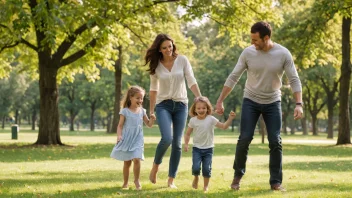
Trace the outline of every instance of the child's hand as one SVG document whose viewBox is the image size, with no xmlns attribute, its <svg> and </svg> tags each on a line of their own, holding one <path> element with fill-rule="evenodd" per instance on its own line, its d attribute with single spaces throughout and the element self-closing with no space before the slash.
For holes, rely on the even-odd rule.
<svg viewBox="0 0 352 198">
<path fill-rule="evenodd" d="M 184 150 L 186 153 L 189 149 L 189 148 L 188 144 L 185 144 L 184 146 Z"/>
<path fill-rule="evenodd" d="M 123 136 L 119 135 L 117 137 L 117 143 L 119 143 L 121 141 L 122 137 Z"/>
<path fill-rule="evenodd" d="M 234 119 L 236 115 L 235 112 L 231 111 L 229 115 L 230 120 L 231 119 Z"/>
<path fill-rule="evenodd" d="M 156 118 L 155 114 L 150 114 L 150 119 L 155 120 L 156 120 Z"/>
</svg>

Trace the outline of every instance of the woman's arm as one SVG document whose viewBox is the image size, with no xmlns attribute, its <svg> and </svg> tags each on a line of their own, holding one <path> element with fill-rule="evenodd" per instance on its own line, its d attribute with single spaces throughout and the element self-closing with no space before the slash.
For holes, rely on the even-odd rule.
<svg viewBox="0 0 352 198">
<path fill-rule="evenodd" d="M 149 111 L 150 115 L 154 114 L 154 110 L 156 101 L 157 91 L 150 91 L 149 94 L 150 102 L 150 106 Z"/>
<path fill-rule="evenodd" d="M 190 89 L 194 95 L 196 97 L 202 96 L 201 95 L 201 94 L 200 90 L 198 86 L 198 84 L 195 84 L 191 86 Z"/>
</svg>

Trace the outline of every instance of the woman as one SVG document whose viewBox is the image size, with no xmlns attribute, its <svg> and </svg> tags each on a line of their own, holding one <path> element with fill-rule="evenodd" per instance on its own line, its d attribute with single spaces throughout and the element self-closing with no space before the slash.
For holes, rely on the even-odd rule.
<svg viewBox="0 0 352 198">
<path fill-rule="evenodd" d="M 173 145 L 169 162 L 168 187 L 173 188 L 177 188 L 174 184 L 174 179 L 176 176 L 181 154 L 181 142 L 188 112 L 188 100 L 185 80 L 187 81 L 187 85 L 196 97 L 201 96 L 201 94 L 195 78 L 193 72 L 192 68 L 186 56 L 176 54 L 176 47 L 171 37 L 165 34 L 158 34 L 152 45 L 148 50 L 145 57 L 146 66 L 149 62 L 150 82 L 150 114 L 154 114 L 154 107 L 161 135 L 161 139 L 156 149 L 154 161 L 149 178 L 152 183 L 156 183 L 156 177 L 159 166 L 162 162 L 163 157 L 170 145 Z"/>
</svg>

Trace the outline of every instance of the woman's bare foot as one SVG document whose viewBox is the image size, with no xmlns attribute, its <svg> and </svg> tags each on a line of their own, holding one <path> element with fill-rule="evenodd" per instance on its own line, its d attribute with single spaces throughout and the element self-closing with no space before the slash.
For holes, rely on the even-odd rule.
<svg viewBox="0 0 352 198">
<path fill-rule="evenodd" d="M 177 186 L 172 183 L 171 183 L 167 185 L 169 186 L 168 187 L 172 189 L 177 189 Z"/>
<path fill-rule="evenodd" d="M 153 166 L 150 172 L 149 179 L 153 184 L 155 184 L 157 179 L 158 166 L 160 166 L 154 163 L 153 162 Z"/>
<path fill-rule="evenodd" d="M 140 184 L 139 180 L 135 180 L 137 181 L 134 181 L 136 189 L 137 190 L 141 190 L 142 188 L 141 184 Z"/>
<path fill-rule="evenodd" d="M 195 176 L 193 182 L 192 181 L 192 186 L 194 189 L 198 189 L 198 183 L 199 177 L 197 176 Z"/>
</svg>

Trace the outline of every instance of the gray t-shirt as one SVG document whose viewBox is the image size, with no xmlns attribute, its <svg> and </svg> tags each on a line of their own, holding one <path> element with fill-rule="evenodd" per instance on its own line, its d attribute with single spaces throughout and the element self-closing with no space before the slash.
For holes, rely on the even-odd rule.
<svg viewBox="0 0 352 198">
<path fill-rule="evenodd" d="M 206 149 L 214 147 L 214 130 L 215 126 L 219 121 L 218 119 L 213 116 L 209 115 L 207 115 L 204 120 L 199 120 L 196 116 L 191 118 L 188 125 L 191 128 L 193 128 L 193 147 L 196 147 L 200 149 Z"/>
<path fill-rule="evenodd" d="M 255 102 L 262 104 L 269 104 L 277 101 L 281 101 L 281 97 L 282 75 L 285 73 L 289 80 L 289 82 L 293 92 L 301 92 L 302 90 L 301 83 L 290 52 L 284 47 L 274 42 L 274 46 L 267 52 L 260 50 L 256 50 L 255 46 L 253 45 L 244 49 L 234 69 L 225 82 L 225 86 L 232 88 L 236 85 L 244 71 L 247 70 L 247 78 L 244 91 L 244 97 L 252 100 Z"/>
</svg>

